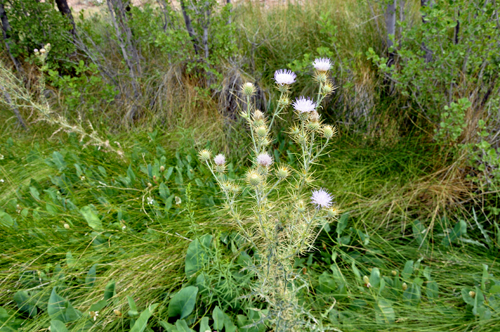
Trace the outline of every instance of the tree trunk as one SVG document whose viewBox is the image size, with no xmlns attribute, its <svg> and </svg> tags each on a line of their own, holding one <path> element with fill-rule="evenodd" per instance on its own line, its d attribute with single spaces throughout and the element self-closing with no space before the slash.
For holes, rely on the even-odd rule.
<svg viewBox="0 0 500 332">
<path fill-rule="evenodd" d="M 12 54 L 11 50 L 11 46 L 10 33 L 11 29 L 5 9 L 3 0 L 0 0 L 0 19 L 2 26 L 2 33 L 6 48 L 13 63 L 16 68 L 17 72 L 23 76 L 24 78 L 24 72 L 22 67 L 18 59 Z"/>
<path fill-rule="evenodd" d="M 198 43 L 196 38 L 196 34 L 192 26 L 191 19 L 188 12 L 187 11 L 185 0 L 180 0 L 180 4 L 186 27 L 186 28 L 191 39 L 194 47 L 195 54 L 198 55 L 199 53 L 199 48 Z"/>
<path fill-rule="evenodd" d="M 395 53 L 389 49 L 394 46 L 393 38 L 395 38 L 396 28 L 396 14 L 397 0 L 390 0 L 389 4 L 387 5 L 385 13 L 386 29 L 387 30 L 386 35 L 386 40 L 388 51 L 389 51 L 388 66 L 393 65 Z"/>
<path fill-rule="evenodd" d="M 428 63 L 432 61 L 433 57 L 433 53 L 425 44 L 425 42 L 422 42 L 421 46 L 425 53 L 425 62 Z M 421 8 L 424 8 L 431 5 L 431 1 L 429 0 L 421 0 Z M 427 23 L 426 16 L 424 15 L 422 15 L 422 22 L 423 24 Z"/>
<path fill-rule="evenodd" d="M 76 28 L 71 10 L 67 2 L 67 0 L 55 0 L 58 9 L 61 13 L 63 16 L 67 17 L 70 22 L 72 26 L 72 28 L 70 32 L 73 36 L 74 37 L 76 33 Z"/>
</svg>

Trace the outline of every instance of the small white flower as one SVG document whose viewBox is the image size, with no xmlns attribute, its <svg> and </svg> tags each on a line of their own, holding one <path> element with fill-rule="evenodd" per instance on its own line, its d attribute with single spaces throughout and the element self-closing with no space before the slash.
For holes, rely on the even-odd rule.
<svg viewBox="0 0 500 332">
<path fill-rule="evenodd" d="M 151 205 L 154 204 L 154 199 L 152 197 L 148 197 L 147 200 L 147 204 Z"/>
<path fill-rule="evenodd" d="M 289 70 L 281 69 L 276 71 L 275 70 L 274 78 L 277 84 L 280 85 L 289 85 L 295 82 L 296 74 Z"/>
<path fill-rule="evenodd" d="M 5 182 L 4 179 L 0 179 L 0 183 L 4 183 Z"/>
<path fill-rule="evenodd" d="M 122 230 L 125 230 L 126 228 L 126 226 L 124 224 L 122 227 Z"/>
<path fill-rule="evenodd" d="M 264 167 L 268 167 L 272 165 L 273 161 L 273 158 L 267 153 L 262 153 L 257 156 L 257 160 L 258 164 Z"/>
<path fill-rule="evenodd" d="M 294 109 L 299 112 L 302 113 L 308 113 L 314 111 L 316 107 L 316 105 L 310 98 L 300 97 L 296 99 L 296 100 L 293 104 Z"/>
<path fill-rule="evenodd" d="M 98 311 L 92 311 L 88 313 L 90 314 L 90 315 L 93 320 L 96 321 L 99 314 Z"/>
<path fill-rule="evenodd" d="M 225 163 L 226 162 L 225 157 L 223 154 L 218 154 L 214 159 L 215 164 L 219 166 L 223 166 Z"/>
<path fill-rule="evenodd" d="M 4 159 L 4 155 L 0 154 L 0 160 L 3 160 Z"/>
<path fill-rule="evenodd" d="M 328 208 L 331 206 L 332 202 L 332 196 L 327 192 L 323 189 L 319 189 L 312 192 L 312 198 L 311 196 L 312 203 L 316 205 L 318 208 L 322 207 L 323 208 Z"/>
<path fill-rule="evenodd" d="M 330 59 L 326 58 L 317 58 L 313 63 L 313 65 L 315 69 L 321 72 L 326 72 L 330 69 L 332 65 Z"/>
</svg>

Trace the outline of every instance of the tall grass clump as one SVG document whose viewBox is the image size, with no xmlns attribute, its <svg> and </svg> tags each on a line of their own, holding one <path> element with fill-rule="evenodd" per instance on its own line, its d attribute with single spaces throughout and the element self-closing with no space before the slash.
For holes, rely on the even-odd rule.
<svg viewBox="0 0 500 332">
<path fill-rule="evenodd" d="M 293 269 L 293 258 L 314 248 L 314 241 L 323 228 L 338 212 L 332 205 L 333 197 L 323 189 L 310 190 L 314 182 L 314 174 L 313 167 L 335 133 L 335 128 L 322 124 L 318 111 L 324 98 L 333 92 L 334 88 L 327 75 L 331 67 L 330 59 L 315 59 L 314 64 L 318 86 L 315 100 L 303 97 L 297 98 L 293 104 L 296 122 L 289 130 L 289 134 L 300 148 L 297 157 L 300 161 L 299 169 L 294 169 L 286 165 L 275 165 L 269 146 L 273 140 L 270 136 L 272 127 L 290 104 L 289 88 L 295 81 L 296 76 L 292 71 L 280 70 L 275 72 L 275 79 L 280 95 L 278 106 L 270 117 L 252 107 L 250 99 L 256 90 L 252 83 L 246 83 L 241 87 L 247 100 L 247 109 L 240 114 L 248 124 L 252 139 L 251 167 L 248 171 L 244 181 L 231 181 L 224 175 L 226 164 L 225 156 L 219 153 L 212 161 L 210 152 L 205 150 L 200 151 L 200 159 L 205 162 L 217 180 L 225 201 L 224 208 L 235 223 L 243 237 L 251 244 L 254 251 L 255 263 L 250 268 L 256 274 L 258 281 L 252 288 L 252 294 L 265 300 L 269 307 L 268 315 L 262 318 L 271 322 L 276 331 L 291 331 L 316 330 L 320 323 L 298 304 L 297 292 L 308 285 Z"/>
</svg>

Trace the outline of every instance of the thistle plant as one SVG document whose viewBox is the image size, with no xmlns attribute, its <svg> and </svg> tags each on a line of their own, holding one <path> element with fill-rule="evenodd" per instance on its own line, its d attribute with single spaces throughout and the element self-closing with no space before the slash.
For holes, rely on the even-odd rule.
<svg viewBox="0 0 500 332">
<path fill-rule="evenodd" d="M 209 168 L 221 189 L 224 199 L 224 209 L 236 224 L 239 230 L 254 250 L 255 265 L 251 268 L 258 278 L 251 295 L 262 299 L 268 304 L 269 314 L 262 320 L 272 323 L 274 331 L 289 331 L 322 330 L 320 322 L 298 304 L 297 293 L 308 284 L 293 269 L 294 258 L 314 249 L 314 243 L 325 224 L 335 218 L 337 214 L 332 195 L 323 189 L 314 187 L 314 166 L 335 134 L 335 128 L 322 123 L 318 110 L 324 98 L 335 90 L 328 78 L 328 72 L 331 66 L 330 59 L 316 59 L 313 64 L 318 85 L 317 95 L 313 98 L 301 96 L 292 103 L 290 99 L 290 87 L 295 81 L 296 75 L 288 70 L 279 70 L 275 72 L 275 79 L 279 95 L 275 111 L 269 116 L 254 108 L 250 100 L 256 89 L 251 83 L 245 83 L 242 87 L 243 94 L 246 98 L 246 108 L 240 115 L 246 120 L 252 140 L 251 153 L 252 165 L 242 180 L 231 180 L 225 175 L 226 159 L 221 153 L 213 158 L 209 150 L 200 151 L 199 157 Z M 289 165 L 276 163 L 271 154 L 272 129 L 280 115 L 287 111 L 291 104 L 295 117 L 295 122 L 287 132 L 299 147 L 298 159 L 301 165 L 295 170 Z"/>
</svg>

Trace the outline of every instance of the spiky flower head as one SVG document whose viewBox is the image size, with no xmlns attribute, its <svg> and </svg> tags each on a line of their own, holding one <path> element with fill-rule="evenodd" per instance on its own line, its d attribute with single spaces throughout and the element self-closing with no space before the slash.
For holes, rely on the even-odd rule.
<svg viewBox="0 0 500 332">
<path fill-rule="evenodd" d="M 252 186 L 258 186 L 262 181 L 262 177 L 257 171 L 253 170 L 252 170 L 247 173 L 247 179 L 248 183 Z"/>
<path fill-rule="evenodd" d="M 290 70 L 281 69 L 276 71 L 275 70 L 274 78 L 277 84 L 281 86 L 285 85 L 289 85 L 294 83 L 296 78 L 296 74 Z"/>
<path fill-rule="evenodd" d="M 265 138 L 267 135 L 267 130 L 266 126 L 262 125 L 262 126 L 257 127 L 255 131 L 256 131 L 257 135 L 261 138 Z"/>
<path fill-rule="evenodd" d="M 337 216 L 338 214 L 338 210 L 334 207 L 332 207 L 327 210 L 327 216 L 331 218 L 333 218 Z"/>
<path fill-rule="evenodd" d="M 322 127 L 323 136 L 328 139 L 332 138 L 335 134 L 335 128 L 329 125 L 326 125 Z"/>
<path fill-rule="evenodd" d="M 256 90 L 254 85 L 252 83 L 248 82 L 242 85 L 242 91 L 245 96 L 250 97 L 254 94 Z"/>
<path fill-rule="evenodd" d="M 303 200 L 299 200 L 298 202 L 297 200 L 296 207 L 298 212 L 301 213 L 305 212 L 306 211 L 306 207 L 304 202 Z"/>
<path fill-rule="evenodd" d="M 199 152 L 199 157 L 202 162 L 204 162 L 208 161 L 211 157 L 211 152 L 208 150 L 204 149 Z"/>
<path fill-rule="evenodd" d="M 222 154 L 218 154 L 214 159 L 214 163 L 219 166 L 224 166 L 226 161 L 225 158 L 226 157 Z"/>
<path fill-rule="evenodd" d="M 315 110 L 310 113 L 309 114 L 309 120 L 314 122 L 318 122 L 320 120 L 320 116 L 318 112 Z"/>
<path fill-rule="evenodd" d="M 298 112 L 301 113 L 308 113 L 314 111 L 316 107 L 316 105 L 312 100 L 312 99 L 301 96 L 302 97 L 297 98 L 295 102 L 293 104 L 294 109 Z"/>
<path fill-rule="evenodd" d="M 326 72 L 331 69 L 332 64 L 331 63 L 330 59 L 326 58 L 317 58 L 313 63 L 314 68 L 319 72 Z"/>
<path fill-rule="evenodd" d="M 332 196 L 327 192 L 323 189 L 319 189 L 312 192 L 311 202 L 318 208 L 328 208 L 331 206 L 332 202 Z"/>
<path fill-rule="evenodd" d="M 320 129 L 320 123 L 317 121 L 309 121 L 307 124 L 307 128 L 312 131 L 316 131 Z"/>
<path fill-rule="evenodd" d="M 334 91 L 335 89 L 335 88 L 330 82 L 326 82 L 328 83 L 324 84 L 322 90 L 325 95 L 327 95 Z"/>
<path fill-rule="evenodd" d="M 264 113 L 259 110 L 255 110 L 253 114 L 254 121 L 255 120 L 264 120 L 265 118 L 265 117 Z"/>
<path fill-rule="evenodd" d="M 267 167 L 271 166 L 273 162 L 273 158 L 267 153 L 262 153 L 257 156 L 257 161 L 260 166 Z"/>
<path fill-rule="evenodd" d="M 283 179 L 289 176 L 289 168 L 285 166 L 281 166 L 277 168 L 276 175 L 279 179 Z"/>
</svg>

